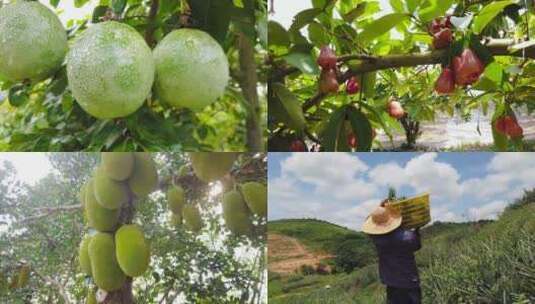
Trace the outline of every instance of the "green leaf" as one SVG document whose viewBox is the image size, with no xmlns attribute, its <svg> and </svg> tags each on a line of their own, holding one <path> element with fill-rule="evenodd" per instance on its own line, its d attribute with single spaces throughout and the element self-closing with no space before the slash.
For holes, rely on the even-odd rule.
<svg viewBox="0 0 535 304">
<path fill-rule="evenodd" d="M 429 0 L 425 2 L 429 4 L 428 5 L 420 8 L 419 13 L 420 20 L 423 22 L 428 22 L 437 17 L 442 16 L 446 13 L 449 8 L 453 5 L 455 1 L 451 0 Z"/>
<path fill-rule="evenodd" d="M 59 4 L 60 0 L 50 0 L 49 2 L 51 6 L 54 6 L 52 7 L 57 8 L 58 4 Z"/>
<path fill-rule="evenodd" d="M 342 17 L 345 21 L 349 23 L 353 22 L 356 18 L 360 17 L 365 11 L 368 4 L 368 2 L 363 2 L 361 3 L 360 3 L 352 10 L 342 16 Z"/>
<path fill-rule="evenodd" d="M 370 98 L 374 96 L 375 94 L 376 74 L 376 72 L 370 72 L 372 73 L 367 73 L 362 75 L 361 77 L 361 81 L 360 81 L 364 96 Z"/>
<path fill-rule="evenodd" d="M 405 11 L 403 2 L 400 0 L 389 0 L 390 4 L 394 11 L 395 12 L 399 13 L 403 13 Z"/>
<path fill-rule="evenodd" d="M 75 7 L 78 8 L 79 8 L 85 5 L 89 0 L 74 0 Z"/>
<path fill-rule="evenodd" d="M 290 31 L 297 31 L 299 30 L 314 20 L 318 15 L 322 13 L 322 10 L 318 8 L 311 8 L 313 9 L 308 9 L 300 12 L 295 16 L 292 24 L 290 28 Z"/>
<path fill-rule="evenodd" d="M 394 13 L 392 14 L 386 15 L 372 22 L 364 27 L 363 31 L 359 34 L 359 38 L 362 42 L 371 41 L 376 38 L 386 33 L 396 26 L 396 25 L 405 20 L 408 19 L 408 15 L 399 13 Z"/>
<path fill-rule="evenodd" d="M 502 12 L 505 7 L 517 2 L 513 0 L 508 0 L 506 1 L 500 1 L 492 2 L 484 7 L 478 14 L 474 19 L 472 25 L 472 29 L 475 34 L 480 34 L 487 25 L 490 22 L 501 12 Z"/>
<path fill-rule="evenodd" d="M 92 23 L 96 23 L 100 22 L 100 18 L 106 15 L 106 13 L 109 7 L 107 6 L 96 6 L 94 10 L 93 9 L 92 19 Z"/>
<path fill-rule="evenodd" d="M 232 0 L 220 0 L 216 1 L 208 0 L 187 0 L 191 9 L 191 15 L 201 29 L 209 33 L 222 45 L 223 45 L 228 32 L 229 27 L 234 6 Z"/>
<path fill-rule="evenodd" d="M 302 108 L 301 103 L 298 98 L 283 85 L 279 83 L 272 84 L 272 90 L 282 103 L 293 125 L 297 131 L 303 131 L 305 127 L 306 123 L 303 112 Z"/>
<path fill-rule="evenodd" d="M 498 103 L 497 102 L 495 111 L 491 120 L 492 135 L 493 137 L 495 147 L 500 151 L 507 151 L 508 141 L 507 136 L 498 132 L 495 127 L 495 121 L 500 117 L 506 112 L 506 109 L 503 103 Z"/>
<path fill-rule="evenodd" d="M 372 140 L 372 128 L 370 123 L 367 117 L 359 110 L 352 106 L 347 109 L 347 118 L 351 125 L 353 131 L 357 138 L 358 145 L 357 146 L 357 151 L 361 151 L 366 152 L 371 150 Z"/>
<path fill-rule="evenodd" d="M 290 44 L 290 37 L 289 33 L 285 30 L 283 26 L 278 23 L 274 21 L 269 21 L 268 26 L 268 39 L 269 45 L 288 47 Z"/>
<path fill-rule="evenodd" d="M 411 13 L 412 13 L 418 8 L 422 1 L 423 0 L 407 0 L 406 2 L 408 11 Z"/>
<path fill-rule="evenodd" d="M 341 132 L 344 131 L 344 123 L 346 115 L 346 106 L 342 106 L 333 112 L 329 119 L 329 121 L 322 135 L 322 147 L 328 152 L 339 151 L 340 142 L 339 141 Z"/>
<path fill-rule="evenodd" d="M 17 107 L 18 107 L 26 103 L 29 99 L 29 95 L 27 91 L 26 92 L 27 87 L 24 85 L 17 85 L 15 86 L 14 86 L 9 90 L 8 95 L 9 102 L 12 106 Z"/>
<path fill-rule="evenodd" d="M 286 62 L 291 65 L 297 68 L 306 74 L 315 74 L 313 75 L 319 74 L 319 70 L 315 61 L 310 53 L 293 52 L 283 57 Z"/>
<path fill-rule="evenodd" d="M 121 15 L 126 6 L 126 0 L 112 0 L 111 5 L 112 8 L 114 13 L 118 15 Z"/>
<path fill-rule="evenodd" d="M 316 22 L 313 22 L 309 24 L 308 30 L 309 34 L 309 38 L 311 42 L 318 46 L 328 45 L 330 42 L 330 36 L 328 32 L 323 25 L 320 24 Z"/>
</svg>

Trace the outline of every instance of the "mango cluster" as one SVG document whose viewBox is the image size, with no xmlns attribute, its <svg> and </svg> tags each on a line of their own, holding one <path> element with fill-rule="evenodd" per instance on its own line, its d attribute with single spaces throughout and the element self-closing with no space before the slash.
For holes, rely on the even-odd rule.
<svg viewBox="0 0 535 304">
<path fill-rule="evenodd" d="M 80 199 L 84 209 L 84 216 L 88 226 L 98 232 L 94 234 L 88 234 L 82 239 L 79 249 L 79 260 L 82 271 L 93 278 L 96 285 L 103 290 L 112 291 L 120 289 L 123 285 L 127 276 L 134 277 L 142 275 L 148 267 L 150 259 L 150 250 L 149 245 L 140 226 L 133 224 L 123 225 L 120 221 L 121 209 L 129 207 L 134 198 L 141 198 L 149 194 L 157 187 L 158 177 L 155 165 L 149 154 L 145 153 L 102 153 L 100 164 L 94 172 L 93 177 L 81 188 Z"/>
</svg>

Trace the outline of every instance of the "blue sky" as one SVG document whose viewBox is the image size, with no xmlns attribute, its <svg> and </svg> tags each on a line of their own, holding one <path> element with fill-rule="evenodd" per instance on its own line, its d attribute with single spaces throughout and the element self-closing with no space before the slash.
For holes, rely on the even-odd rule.
<svg viewBox="0 0 535 304">
<path fill-rule="evenodd" d="M 424 192 L 431 192 L 432 220 L 461 222 L 469 220 L 490 219 L 496 218 L 510 202 L 521 195 L 523 190 L 535 187 L 535 154 L 530 153 L 327 153 L 269 153 L 269 219 L 296 218 L 310 217 L 323 219 L 358 230 L 367 215 L 386 195 L 388 186 L 392 185 L 398 190 L 398 194 L 408 196 Z"/>
</svg>

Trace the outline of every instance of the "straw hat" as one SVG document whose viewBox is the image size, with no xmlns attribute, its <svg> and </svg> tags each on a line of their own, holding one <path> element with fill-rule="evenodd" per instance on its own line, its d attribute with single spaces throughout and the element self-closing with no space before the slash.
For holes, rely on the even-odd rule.
<svg viewBox="0 0 535 304">
<path fill-rule="evenodd" d="M 362 227 L 362 231 L 368 234 L 377 235 L 385 234 L 390 232 L 394 230 L 400 226 L 402 221 L 401 215 L 398 209 L 387 205 L 388 206 L 382 207 L 377 207 L 367 218 Z"/>
</svg>

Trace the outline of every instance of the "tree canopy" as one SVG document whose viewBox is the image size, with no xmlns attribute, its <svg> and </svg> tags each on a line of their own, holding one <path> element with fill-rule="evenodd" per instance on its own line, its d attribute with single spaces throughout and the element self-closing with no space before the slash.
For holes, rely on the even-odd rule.
<svg viewBox="0 0 535 304">
<path fill-rule="evenodd" d="M 159 176 L 158 190 L 146 198 L 136 201 L 132 208 L 133 222 L 141 226 L 150 243 L 151 251 L 151 263 L 148 271 L 133 280 L 127 287 L 137 303 L 266 303 L 267 274 L 265 263 L 265 218 L 255 217 L 253 234 L 246 236 L 238 236 L 230 232 L 223 218 L 221 202 L 224 193 L 245 182 L 251 181 L 266 182 L 266 156 L 262 154 L 240 154 L 229 175 L 220 181 L 208 184 L 199 181 L 191 170 L 190 157 L 180 153 L 151 154 L 157 165 Z M 8 160 L 0 165 L 0 302 L 9 303 L 83 303 L 88 290 L 93 288 L 92 279 L 81 272 L 78 259 L 78 247 L 86 229 L 78 196 L 80 187 L 88 180 L 99 161 L 99 155 L 94 153 L 54 153 L 46 155 L 53 168 L 47 176 L 33 184 L 20 181 L 12 164 Z M 170 212 L 165 192 L 171 183 L 180 184 L 185 190 L 187 200 L 199 207 L 203 223 L 202 231 L 195 233 L 169 219 Z M 23 286 L 14 284 L 26 267 L 29 271 L 29 278 Z"/>
</svg>

